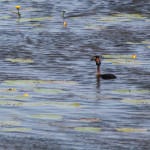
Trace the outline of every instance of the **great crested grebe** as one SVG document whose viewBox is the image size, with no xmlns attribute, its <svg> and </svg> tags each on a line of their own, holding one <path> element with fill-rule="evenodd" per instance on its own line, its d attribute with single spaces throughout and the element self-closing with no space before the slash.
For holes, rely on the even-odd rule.
<svg viewBox="0 0 150 150">
<path fill-rule="evenodd" d="M 99 56 L 95 56 L 90 60 L 94 60 L 96 62 L 97 68 L 96 76 L 99 77 L 101 77 L 103 79 L 113 79 L 117 78 L 115 75 L 111 74 L 101 74 L 100 71 L 100 67 L 101 63 L 100 58 Z"/>
</svg>

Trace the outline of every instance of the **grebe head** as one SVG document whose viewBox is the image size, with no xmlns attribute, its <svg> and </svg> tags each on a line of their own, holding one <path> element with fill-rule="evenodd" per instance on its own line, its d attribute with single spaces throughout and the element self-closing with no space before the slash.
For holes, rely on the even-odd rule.
<svg viewBox="0 0 150 150">
<path fill-rule="evenodd" d="M 99 56 L 95 56 L 90 60 L 94 60 L 95 61 L 97 66 L 100 66 L 101 64 L 100 57 Z"/>
</svg>

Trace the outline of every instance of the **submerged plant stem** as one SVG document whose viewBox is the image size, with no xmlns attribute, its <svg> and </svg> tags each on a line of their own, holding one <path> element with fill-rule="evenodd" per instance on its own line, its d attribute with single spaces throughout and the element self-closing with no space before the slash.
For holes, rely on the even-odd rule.
<svg viewBox="0 0 150 150">
<path fill-rule="evenodd" d="M 21 16 L 21 12 L 20 14 L 19 8 L 17 8 L 18 12 L 19 19 Z"/>
</svg>

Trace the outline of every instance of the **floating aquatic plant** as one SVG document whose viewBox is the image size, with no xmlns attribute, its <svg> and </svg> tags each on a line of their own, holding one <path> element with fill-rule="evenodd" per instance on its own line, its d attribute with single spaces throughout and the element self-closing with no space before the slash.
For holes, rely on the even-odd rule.
<svg viewBox="0 0 150 150">
<path fill-rule="evenodd" d="M 21 86 L 30 85 L 45 84 L 54 84 L 52 83 L 56 84 L 54 83 L 59 84 L 64 84 L 75 85 L 79 83 L 72 81 L 61 81 L 49 80 L 45 81 L 47 80 L 43 81 L 45 80 L 6 80 L 2 83 L 0 84 L 5 85 L 12 85 L 17 86 L 15 85 Z"/>
<path fill-rule="evenodd" d="M 17 14 L 19 16 L 19 20 L 21 16 L 20 10 L 21 6 L 19 5 L 14 7 L 16 8 L 18 12 L 16 12 L 8 10 L 10 12 Z"/>
<path fill-rule="evenodd" d="M 134 60 L 136 58 L 136 55 L 134 54 L 132 55 L 102 55 L 102 57 L 107 58 L 112 58 L 110 59 L 105 59 L 104 62 L 110 62 L 114 65 L 138 65 L 142 64 L 140 61 Z M 130 59 L 133 58 L 134 58 L 134 59 Z"/>
<path fill-rule="evenodd" d="M 31 8 L 25 8 L 21 10 L 25 11 L 38 12 L 39 12 L 43 11 L 41 9 Z"/>
<path fill-rule="evenodd" d="M 21 124 L 21 122 L 13 121 L 0 121 L 0 124 L 2 127 L 7 126 L 17 126 Z"/>
<path fill-rule="evenodd" d="M 73 103 L 69 106 L 73 106 L 78 107 L 81 105 L 78 103 Z"/>
<path fill-rule="evenodd" d="M 113 18 L 107 19 L 108 18 L 99 20 L 96 21 L 105 22 L 128 22 L 132 20 L 130 19 L 125 19 L 115 18 L 117 19 Z"/>
<path fill-rule="evenodd" d="M 63 116 L 51 114 L 38 114 L 34 115 L 28 116 L 32 118 L 43 119 L 52 119 L 56 120 L 64 118 L 63 117 Z"/>
<path fill-rule="evenodd" d="M 22 100 L 26 99 L 31 98 L 31 96 L 29 97 L 30 96 L 20 95 L 2 95 L 1 94 L 0 99 L 11 99 Z"/>
<path fill-rule="evenodd" d="M 131 55 L 102 55 L 102 57 L 107 58 L 131 58 Z"/>
<path fill-rule="evenodd" d="M 102 27 L 94 26 L 85 26 L 86 29 L 97 29 L 102 30 L 106 29 L 106 27 Z"/>
<path fill-rule="evenodd" d="M 46 89 L 36 88 L 35 87 L 34 92 L 47 94 L 51 94 L 64 93 L 65 91 L 64 90 L 56 89 Z"/>
<path fill-rule="evenodd" d="M 135 53 L 134 55 L 133 53 L 132 58 L 135 59 L 136 57 Z"/>
<path fill-rule="evenodd" d="M 127 103 L 139 104 L 146 103 L 150 103 L 150 100 L 139 100 L 129 99 L 125 99 L 121 101 Z"/>
<path fill-rule="evenodd" d="M 24 103 L 23 102 L 13 101 L 0 101 L 0 105 L 4 105 L 13 106 L 23 106 Z"/>
<path fill-rule="evenodd" d="M 10 88 L 8 89 L 0 89 L 0 93 L 3 93 L 1 94 L 6 93 L 13 93 L 17 91 L 15 88 Z"/>
<path fill-rule="evenodd" d="M 30 59 L 25 59 L 19 58 L 13 59 L 15 58 L 9 58 L 5 60 L 12 62 L 13 63 L 33 63 L 34 61 Z"/>
<path fill-rule="evenodd" d="M 101 120 L 100 119 L 92 118 L 81 118 L 83 119 L 76 120 L 72 120 L 70 121 L 77 122 L 100 122 Z"/>
<path fill-rule="evenodd" d="M 31 128 L 4 128 L 0 130 L 3 132 L 28 132 L 32 130 Z"/>
<path fill-rule="evenodd" d="M 115 131 L 126 132 L 147 132 L 147 129 L 133 128 L 118 128 L 114 130 L 117 130 Z"/>
<path fill-rule="evenodd" d="M 12 16 L 0 16 L 0 19 L 8 19 L 12 18 Z"/>
<path fill-rule="evenodd" d="M 39 28 L 33 28 L 33 30 L 37 30 L 41 31 L 47 29 L 45 28 L 41 28 L 43 27 Z"/>
<path fill-rule="evenodd" d="M 38 106 L 42 105 L 40 106 L 45 105 L 49 105 L 62 108 L 81 108 L 84 107 L 79 104 L 80 103 L 67 102 L 43 102 L 39 103 L 34 103 L 32 104 L 36 106 L 37 104 L 37 106 L 40 105 Z"/>
<path fill-rule="evenodd" d="M 46 20 L 52 19 L 52 17 L 43 17 L 39 18 L 22 18 L 21 17 L 20 22 L 34 22 Z"/>
<path fill-rule="evenodd" d="M 48 81 L 40 81 L 41 85 L 42 83 L 45 84 L 52 83 L 65 84 L 69 84 L 74 85 L 78 84 L 78 82 L 72 81 L 60 81 L 50 80 Z"/>
<path fill-rule="evenodd" d="M 30 24 L 23 24 L 26 26 L 34 26 L 34 27 L 43 25 L 45 24 L 37 23 L 34 23 Z"/>
<path fill-rule="evenodd" d="M 127 59 L 121 58 L 123 59 L 105 59 L 104 62 L 110 62 L 114 65 L 138 65 L 143 64 L 139 61 L 137 61 L 133 59 Z"/>
<path fill-rule="evenodd" d="M 41 102 L 37 103 L 33 103 L 32 104 L 30 103 L 24 105 L 40 106 L 49 105 L 62 108 L 82 108 L 84 107 L 79 104 L 80 103 L 67 102 Z"/>
<path fill-rule="evenodd" d="M 26 102 L 12 101 L 0 101 L 0 105 L 15 106 L 26 106 L 30 107 L 45 106 L 49 106 L 47 105 L 63 108 L 82 108 L 84 107 L 79 104 L 80 103 L 66 102 L 48 102 L 50 101 L 42 102 Z"/>
<path fill-rule="evenodd" d="M 113 92 L 124 93 L 132 93 L 130 94 L 134 93 L 133 94 L 137 93 L 141 94 L 139 93 L 150 93 L 150 91 L 148 90 L 137 90 L 123 89 L 116 89 L 118 90 L 113 90 Z"/>
<path fill-rule="evenodd" d="M 14 88 L 9 88 L 11 89 L 7 89 L 7 91 L 16 91 L 16 89 Z"/>
<path fill-rule="evenodd" d="M 150 41 L 142 41 L 141 44 L 150 44 Z"/>
<path fill-rule="evenodd" d="M 132 44 L 130 45 L 139 44 L 150 44 L 150 41 L 143 41 L 139 42 L 125 42 L 125 44 Z"/>
<path fill-rule="evenodd" d="M 9 85 L 13 86 L 11 85 L 15 86 L 19 86 L 32 85 L 40 84 L 41 81 L 39 80 L 6 80 L 1 84 L 4 85 Z"/>
<path fill-rule="evenodd" d="M 141 16 L 143 15 L 137 14 L 113 14 L 113 16 L 118 17 L 124 18 L 137 19 L 144 19 L 148 17 L 145 17 Z"/>
<path fill-rule="evenodd" d="M 75 127 L 74 129 L 78 131 L 91 132 L 97 132 L 101 131 L 101 128 L 91 127 Z"/>
<path fill-rule="evenodd" d="M 133 45 L 134 44 L 140 44 L 142 43 L 134 42 L 125 42 L 125 44 Z"/>
</svg>

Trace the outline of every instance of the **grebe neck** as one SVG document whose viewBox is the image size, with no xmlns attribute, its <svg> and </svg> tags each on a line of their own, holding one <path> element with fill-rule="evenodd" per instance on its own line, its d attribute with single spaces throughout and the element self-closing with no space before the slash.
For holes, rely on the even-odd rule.
<svg viewBox="0 0 150 150">
<path fill-rule="evenodd" d="M 97 65 L 97 69 L 96 76 L 99 76 L 101 74 L 100 71 L 100 65 Z"/>
</svg>

